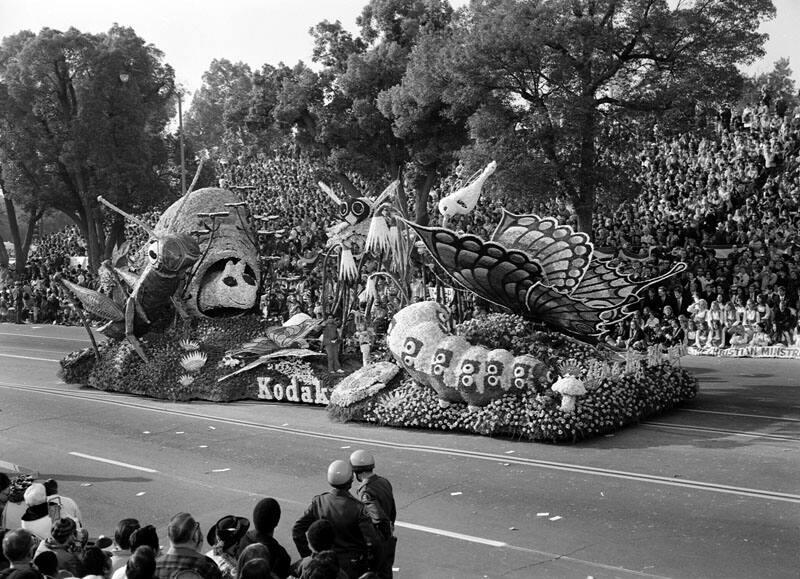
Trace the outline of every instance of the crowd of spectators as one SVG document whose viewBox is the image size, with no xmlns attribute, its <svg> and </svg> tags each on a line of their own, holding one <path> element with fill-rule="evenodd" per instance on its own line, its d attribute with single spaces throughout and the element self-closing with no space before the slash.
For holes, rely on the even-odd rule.
<svg viewBox="0 0 800 579">
<path fill-rule="evenodd" d="M 84 258 L 86 253 L 85 245 L 76 227 L 68 227 L 58 232 L 41 237 L 33 244 L 23 275 L 17 276 L 15 272 L 0 268 L 0 322 L 74 325 L 82 322 L 70 296 L 53 279 L 57 273 L 68 280 L 90 288 L 97 288 L 99 278 L 87 266 Z"/>
<path fill-rule="evenodd" d="M 166 536 L 161 538 L 155 525 L 143 523 L 132 517 L 122 518 L 109 536 L 90 534 L 89 526 L 75 500 L 59 493 L 58 483 L 53 478 L 40 482 L 27 475 L 19 475 L 12 479 L 0 470 L 0 579 L 66 579 L 70 577 L 96 579 L 283 579 L 290 577 L 305 579 L 383 579 L 392 577 L 391 564 L 394 559 L 394 528 L 396 510 L 390 482 L 374 473 L 374 464 L 361 466 L 352 456 L 350 461 L 334 461 L 328 469 L 329 491 L 316 496 L 291 529 L 292 545 L 300 555 L 292 556 L 276 537 L 276 530 L 281 520 L 281 505 L 273 498 L 262 498 L 254 506 L 251 517 L 225 515 L 203 532 L 197 519 L 185 511 L 172 516 L 166 526 Z M 162 539 L 169 542 L 162 548 Z"/>
<path fill-rule="evenodd" d="M 658 130 L 639 136 L 638 172 L 634 176 L 640 192 L 635 198 L 617 205 L 601 204 L 596 207 L 592 240 L 597 251 L 611 256 L 624 271 L 637 279 L 648 279 L 666 271 L 678 260 L 687 263 L 687 271 L 660 286 L 649 288 L 634 315 L 612 330 L 606 341 L 615 347 L 644 349 L 655 344 L 695 346 L 699 348 L 756 345 L 798 345 L 797 313 L 800 306 L 800 247 L 797 242 L 800 225 L 800 110 L 773 106 L 766 94 L 758 104 L 737 111 L 722 105 L 707 129 L 667 136 Z M 561 223 L 578 224 L 570 201 L 558 196 L 521 208 L 519 199 L 481 197 L 475 212 L 456 218 L 447 225 L 488 238 L 501 217 L 501 208 L 556 217 Z M 630 164 L 617 159 L 619 166 Z"/>
<path fill-rule="evenodd" d="M 636 278 L 653 277 L 680 260 L 688 264 L 686 272 L 651 290 L 639 306 L 639 313 L 614 329 L 608 341 L 623 347 L 680 341 L 688 345 L 795 344 L 800 266 L 800 249 L 796 243 L 800 222 L 800 162 L 800 110 L 775 105 L 766 93 L 758 103 L 735 110 L 725 104 L 695 130 L 669 136 L 657 128 L 637 135 L 635 164 L 639 195 L 616 206 L 599 204 L 594 215 L 593 243 L 599 252 L 612 255 L 623 270 Z M 257 220 L 264 269 L 271 275 L 260 309 L 273 319 L 284 320 L 300 312 L 311 315 L 328 305 L 321 303 L 321 276 L 314 260 L 327 241 L 326 229 L 339 222 L 337 207 L 317 184 L 319 170 L 310 160 L 294 155 L 280 155 L 245 163 L 223 164 L 220 185 L 239 191 Z M 90 288 L 98 282 L 90 272 L 64 263 L 64 256 L 84 253 L 79 237 L 73 228 L 39 242 L 29 264 L 30 276 L 25 280 L 26 312 L 31 321 L 77 322 L 72 307 L 48 281 L 55 271 Z M 452 221 L 447 226 L 489 237 L 501 216 L 501 208 L 554 216 L 563 223 L 577 224 L 571 202 L 558 196 L 526 205 L 521 199 L 483 195 L 475 211 Z M 382 326 L 401 304 L 395 288 L 380 279 L 373 314 Z M 423 286 L 416 298 L 427 297 L 437 285 L 432 269 L 417 269 L 414 282 Z M 429 210 L 437 224 L 436 201 L 457 186 L 452 177 L 432 193 Z M 9 309 L 12 287 L 0 289 L 0 321 Z M 457 292 L 462 318 L 471 314 L 475 306 L 467 295 Z M 679 295 L 686 307 L 676 312 L 674 306 L 653 297 Z M 128 223 L 125 235 L 142 245 L 144 233 Z M 630 167 L 630 160 L 603 152 L 605 162 Z M 378 190 L 360 182 L 356 186 L 373 196 Z M 750 305 L 760 312 L 756 322 L 748 312 Z M 158 212 L 143 217 L 155 223 Z M 717 308 L 727 313 L 718 321 Z M 59 308 L 43 306 L 58 301 Z"/>
</svg>

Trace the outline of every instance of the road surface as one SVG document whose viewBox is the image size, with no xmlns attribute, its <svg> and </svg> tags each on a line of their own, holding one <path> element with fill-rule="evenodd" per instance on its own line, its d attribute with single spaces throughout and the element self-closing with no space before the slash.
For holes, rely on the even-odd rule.
<svg viewBox="0 0 800 579">
<path fill-rule="evenodd" d="M 128 516 L 156 525 L 166 546 L 166 523 L 175 512 L 188 511 L 197 516 L 204 530 L 227 513 L 249 517 L 257 500 L 267 495 L 278 499 L 284 512 L 275 536 L 296 557 L 290 529 L 314 495 L 326 490 L 325 472 L 330 460 L 347 457 L 354 448 L 366 448 L 377 456 L 377 471 L 393 481 L 398 509 L 396 578 L 666 577 L 797 578 L 800 570 L 800 391 L 797 361 L 684 358 L 702 382 L 699 396 L 683 408 L 611 435 L 574 445 L 550 445 L 471 436 L 332 423 L 322 408 L 260 402 L 226 404 L 165 402 L 91 390 L 61 383 L 56 374 L 60 357 L 89 343 L 82 328 L 0 324 L 0 468 L 29 470 L 59 480 L 62 493 L 78 501 L 92 535 L 112 535 L 117 521 Z"/>
</svg>

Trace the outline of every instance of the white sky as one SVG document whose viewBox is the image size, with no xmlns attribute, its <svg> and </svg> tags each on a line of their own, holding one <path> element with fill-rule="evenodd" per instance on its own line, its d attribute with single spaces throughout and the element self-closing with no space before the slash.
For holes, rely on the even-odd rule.
<svg viewBox="0 0 800 579">
<path fill-rule="evenodd" d="M 202 76 L 214 58 L 226 58 L 232 62 L 245 61 L 255 71 L 264 63 L 293 65 L 301 59 L 310 64 L 312 42 L 308 30 L 322 20 L 340 20 L 346 28 L 355 31 L 355 19 L 368 0 L 179 0 L 0 0 L 0 38 L 26 29 L 36 32 L 46 27 L 64 30 L 72 26 L 84 32 L 97 33 L 107 31 L 114 22 L 133 28 L 138 35 L 161 50 L 176 72 L 176 80 L 192 92 L 201 86 Z M 774 61 L 783 56 L 789 57 L 796 80 L 800 79 L 800 42 L 795 31 L 800 23 L 800 0 L 774 0 L 778 17 L 762 29 L 771 35 L 765 59 L 751 67 L 750 72 L 766 72 L 772 69 Z M 463 5 L 468 0 L 450 0 L 456 6 Z"/>
</svg>

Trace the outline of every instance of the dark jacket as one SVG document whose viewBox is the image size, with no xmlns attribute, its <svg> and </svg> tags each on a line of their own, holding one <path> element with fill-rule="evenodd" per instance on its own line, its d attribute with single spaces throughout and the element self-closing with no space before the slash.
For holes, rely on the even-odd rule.
<svg viewBox="0 0 800 579">
<path fill-rule="evenodd" d="M 314 497 L 305 512 L 295 524 L 292 530 L 292 538 L 301 557 L 308 557 L 311 553 L 305 534 L 313 522 L 320 519 L 327 519 L 333 525 L 335 533 L 334 551 L 339 555 L 350 553 L 367 555 L 372 547 L 378 543 L 379 538 L 365 509 L 364 505 L 347 490 L 334 488 L 330 491 Z"/>
<path fill-rule="evenodd" d="M 254 529 L 250 529 L 241 540 L 239 546 L 239 554 L 246 547 L 252 544 L 259 543 L 267 547 L 270 555 L 270 565 L 273 573 L 277 575 L 280 579 L 286 579 L 289 575 L 291 562 L 291 558 L 285 548 L 272 536 L 262 536 Z"/>
<path fill-rule="evenodd" d="M 376 528 L 380 531 L 383 539 L 387 539 L 393 535 L 394 524 L 396 519 L 396 508 L 391 483 L 386 479 L 378 475 L 374 474 L 361 483 L 357 490 L 358 495 Z"/>
</svg>

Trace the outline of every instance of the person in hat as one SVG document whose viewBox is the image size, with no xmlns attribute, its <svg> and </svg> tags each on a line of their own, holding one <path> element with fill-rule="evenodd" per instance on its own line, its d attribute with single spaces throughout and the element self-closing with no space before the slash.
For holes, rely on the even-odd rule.
<svg viewBox="0 0 800 579">
<path fill-rule="evenodd" d="M 81 560 L 75 552 L 74 546 L 77 540 L 77 525 L 73 519 L 69 517 L 64 517 L 53 523 L 48 538 L 40 544 L 36 552 L 37 555 L 47 551 L 51 551 L 56 555 L 58 562 L 58 569 L 67 571 L 76 577 L 82 577 L 84 571 Z"/>
<path fill-rule="evenodd" d="M 273 498 L 264 498 L 259 501 L 254 508 L 252 516 L 253 528 L 247 531 L 240 543 L 240 553 L 250 544 L 260 544 L 267 548 L 269 555 L 269 562 L 273 573 L 281 579 L 285 579 L 289 576 L 291 559 L 287 551 L 274 537 L 274 532 L 280 520 L 281 510 L 279 503 Z"/>
<path fill-rule="evenodd" d="M 21 519 L 21 527 L 31 532 L 38 537 L 42 541 L 50 537 L 50 532 L 52 524 L 52 520 L 49 515 L 45 486 L 40 483 L 33 483 L 24 491 L 24 501 L 27 508 Z"/>
<path fill-rule="evenodd" d="M 158 579 L 171 579 L 175 573 L 188 570 L 193 571 L 204 579 L 223 579 L 216 563 L 209 557 L 202 554 L 200 550 L 203 544 L 203 535 L 198 522 L 189 513 L 181 512 L 171 518 L 167 528 L 167 532 L 170 542 L 170 547 L 168 551 L 157 559 L 154 577 Z"/>
<path fill-rule="evenodd" d="M 364 505 L 382 539 L 379 545 L 378 553 L 374 565 L 374 569 L 380 577 L 391 579 L 397 539 L 394 535 L 394 526 L 396 519 L 396 507 L 391 483 L 385 478 L 375 473 L 375 460 L 373 454 L 359 448 L 350 455 L 349 461 L 354 473 L 355 479 L 360 483 L 357 489 L 357 495 Z"/>
<path fill-rule="evenodd" d="M 212 526 L 207 535 L 207 542 L 213 547 L 207 554 L 218 566 L 222 575 L 223 579 L 237 579 L 237 561 L 240 551 L 240 543 L 250 527 L 250 520 L 232 515 L 226 515 L 220 519 Z"/>
<path fill-rule="evenodd" d="M 312 552 L 305 534 L 314 522 L 321 519 L 327 519 L 333 525 L 335 538 L 333 548 L 340 565 L 350 579 L 355 579 L 369 569 L 374 547 L 379 542 L 379 537 L 363 504 L 349 493 L 353 478 L 352 468 L 348 462 L 336 460 L 329 465 L 327 475 L 331 490 L 314 497 L 303 515 L 297 520 L 292 530 L 292 538 L 301 557 L 308 557 Z"/>
</svg>

